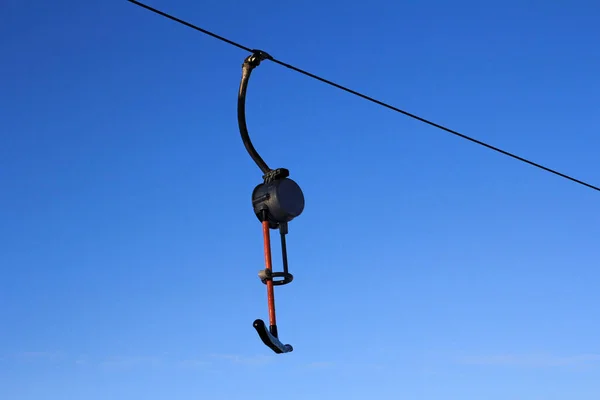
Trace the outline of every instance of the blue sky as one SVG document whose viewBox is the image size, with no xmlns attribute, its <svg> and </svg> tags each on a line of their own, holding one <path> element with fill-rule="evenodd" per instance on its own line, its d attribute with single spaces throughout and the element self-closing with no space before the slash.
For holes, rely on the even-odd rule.
<svg viewBox="0 0 600 400">
<path fill-rule="evenodd" d="M 0 398 L 13 400 L 248 399 L 264 398 L 272 387 L 282 399 L 392 399 L 583 400 L 600 398 L 599 282 L 600 194 L 467 142 L 270 63 L 262 64 L 253 75 L 248 94 L 248 122 L 255 145 L 270 165 L 287 167 L 306 195 L 306 211 L 290 225 L 289 253 L 294 282 L 275 291 L 281 339 L 294 345 L 294 353 L 277 357 L 262 345 L 251 325 L 255 318 L 267 318 L 265 289 L 255 274 L 263 267 L 260 227 L 251 210 L 249 196 L 261 174 L 245 152 L 237 131 L 236 98 L 242 63 L 247 54 L 126 2 L 27 2 L 8 0 L 1 5 L 0 185 Z M 599 5 L 591 1 L 420 2 L 262 1 L 154 1 L 147 3 L 310 71 L 592 183 L 600 184 L 597 156 L 600 143 L 600 57 L 597 51 Z"/>
</svg>

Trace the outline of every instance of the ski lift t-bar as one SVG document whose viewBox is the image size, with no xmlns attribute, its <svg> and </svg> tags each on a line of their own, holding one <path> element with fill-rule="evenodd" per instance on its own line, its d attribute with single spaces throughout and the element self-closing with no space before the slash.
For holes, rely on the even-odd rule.
<svg viewBox="0 0 600 400">
<path fill-rule="evenodd" d="M 265 269 L 260 271 L 258 275 L 267 288 L 267 294 L 269 317 L 269 327 L 260 319 L 256 319 L 253 325 L 264 344 L 278 354 L 291 352 L 294 348 L 288 344 L 283 344 L 279 339 L 276 319 L 274 293 L 274 286 L 289 284 L 293 279 L 293 275 L 288 272 L 286 237 L 288 230 L 288 223 L 301 214 L 304 208 L 304 195 L 297 183 L 288 178 L 289 172 L 286 168 L 271 169 L 256 151 L 250 139 L 246 123 L 245 108 L 246 91 L 252 70 L 260 65 L 261 61 L 272 57 L 261 50 L 253 50 L 253 54 L 245 59 L 242 68 L 242 76 L 238 96 L 238 121 L 240 133 L 245 147 L 251 157 L 263 173 L 263 182 L 255 187 L 252 193 L 252 205 L 255 214 L 262 224 L 262 228 L 264 244 Z M 270 229 L 279 229 L 281 241 L 283 272 L 273 272 L 272 264 L 270 238 Z"/>
</svg>

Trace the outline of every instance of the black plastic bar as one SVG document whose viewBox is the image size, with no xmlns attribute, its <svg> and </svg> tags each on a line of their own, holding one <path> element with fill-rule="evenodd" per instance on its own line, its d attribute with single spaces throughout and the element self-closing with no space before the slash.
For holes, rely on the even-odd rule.
<svg viewBox="0 0 600 400">
<path fill-rule="evenodd" d="M 293 351 L 293 347 L 288 344 L 284 344 L 278 339 L 277 334 L 277 327 L 275 326 L 271 327 L 271 329 L 267 328 L 266 324 L 260 318 L 254 321 L 253 325 L 260 337 L 264 344 L 273 350 L 276 354 L 288 353 Z"/>
</svg>

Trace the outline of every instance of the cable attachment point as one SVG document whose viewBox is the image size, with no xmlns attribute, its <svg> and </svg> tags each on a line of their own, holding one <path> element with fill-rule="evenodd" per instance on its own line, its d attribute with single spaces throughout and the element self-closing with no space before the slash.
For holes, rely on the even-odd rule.
<svg viewBox="0 0 600 400">
<path fill-rule="evenodd" d="M 254 53 L 250 55 L 244 60 L 244 64 L 248 64 L 251 68 L 254 68 L 260 65 L 261 62 L 265 60 L 271 60 L 274 58 L 267 53 L 261 50 L 252 49 L 252 53 Z"/>
</svg>

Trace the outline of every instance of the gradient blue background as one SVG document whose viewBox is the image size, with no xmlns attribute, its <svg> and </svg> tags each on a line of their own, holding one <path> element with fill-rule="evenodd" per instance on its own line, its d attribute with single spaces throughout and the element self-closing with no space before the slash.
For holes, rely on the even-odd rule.
<svg viewBox="0 0 600 400">
<path fill-rule="evenodd" d="M 306 212 L 290 226 L 289 247 L 294 283 L 276 291 L 281 338 L 295 346 L 294 353 L 277 357 L 261 344 L 251 325 L 255 317 L 267 318 L 265 287 L 255 277 L 263 262 L 260 227 L 252 212 L 248 196 L 261 177 L 240 142 L 236 119 L 236 95 L 245 53 L 123 1 L 4 2 L 0 5 L 0 398 L 8 400 L 263 399 L 270 393 L 281 399 L 597 400 L 600 396 L 599 193 L 502 156 L 268 62 L 254 72 L 248 95 L 248 123 L 257 147 L 272 166 L 287 166 L 306 194 Z M 288 1 L 153 1 L 149 4 L 300 67 L 595 184 L 600 184 L 598 158 L 600 119 L 600 57 L 598 50 L 600 6 L 594 1 Z"/>
</svg>

